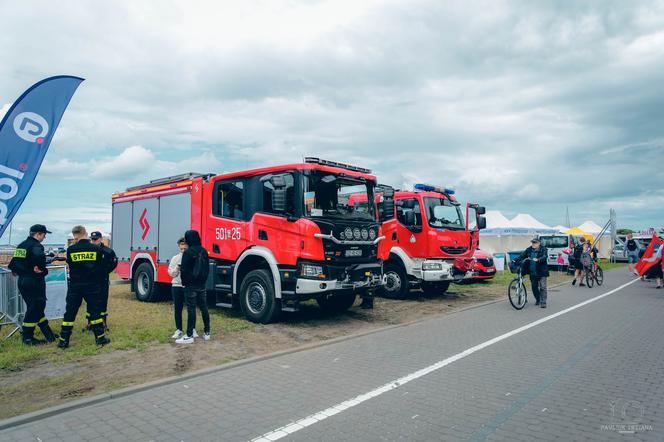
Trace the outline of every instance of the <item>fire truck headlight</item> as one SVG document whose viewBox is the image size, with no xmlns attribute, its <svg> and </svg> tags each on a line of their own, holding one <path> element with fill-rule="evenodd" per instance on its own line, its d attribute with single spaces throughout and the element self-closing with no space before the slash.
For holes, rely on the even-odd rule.
<svg viewBox="0 0 664 442">
<path fill-rule="evenodd" d="M 311 264 L 304 263 L 301 265 L 300 276 L 307 278 L 314 278 L 318 279 L 319 278 L 324 279 L 325 275 L 323 272 L 323 266 Z"/>
<path fill-rule="evenodd" d="M 353 236 L 355 240 L 360 240 L 361 238 L 361 232 L 359 228 L 355 228 L 353 231 Z"/>
<path fill-rule="evenodd" d="M 341 240 L 345 240 L 346 237 L 345 232 L 341 231 L 339 235 Z"/>
<path fill-rule="evenodd" d="M 353 232 L 351 228 L 349 227 L 347 227 L 344 231 L 345 238 L 349 240 L 352 240 L 353 236 Z"/>
<path fill-rule="evenodd" d="M 368 239 L 369 235 L 369 233 L 367 229 L 362 229 L 361 234 L 362 240 L 366 241 Z"/>
<path fill-rule="evenodd" d="M 438 262 L 424 262 L 422 266 L 422 270 L 426 271 L 429 270 L 441 270 L 444 268 L 443 267 L 442 263 Z"/>
<path fill-rule="evenodd" d="M 369 234 L 370 241 L 375 239 L 377 235 L 375 230 L 374 229 L 370 229 L 368 234 Z"/>
</svg>

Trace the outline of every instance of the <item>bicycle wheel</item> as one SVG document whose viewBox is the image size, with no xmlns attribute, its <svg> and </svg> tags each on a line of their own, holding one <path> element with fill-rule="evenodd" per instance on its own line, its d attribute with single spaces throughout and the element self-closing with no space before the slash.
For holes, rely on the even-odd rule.
<svg viewBox="0 0 664 442">
<path fill-rule="evenodd" d="M 527 291 L 525 285 L 517 278 L 516 278 L 510 282 L 508 289 L 508 297 L 511 304 L 514 308 L 518 310 L 522 309 L 525 305 L 527 301 Z"/>
<path fill-rule="evenodd" d="M 598 267 L 595 271 L 595 280 L 598 286 L 601 286 L 603 283 L 603 271 L 602 269 Z"/>
<path fill-rule="evenodd" d="M 586 273 L 586 284 L 588 288 L 592 288 L 594 284 L 595 279 L 594 276 L 594 272 L 590 270 L 587 270 Z"/>
</svg>

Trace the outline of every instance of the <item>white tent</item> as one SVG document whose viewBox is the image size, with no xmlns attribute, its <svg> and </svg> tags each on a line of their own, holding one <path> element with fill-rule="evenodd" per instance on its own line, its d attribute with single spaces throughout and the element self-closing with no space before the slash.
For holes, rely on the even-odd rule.
<svg viewBox="0 0 664 442">
<path fill-rule="evenodd" d="M 551 228 L 558 230 L 559 233 L 563 233 L 568 231 L 571 228 L 560 225 L 557 225 Z"/>
<path fill-rule="evenodd" d="M 518 215 L 513 218 L 510 222 L 513 227 L 517 228 L 538 229 L 550 229 L 552 228 L 542 223 L 537 220 L 532 216 L 528 214 L 519 213 Z"/>
<path fill-rule="evenodd" d="M 510 221 L 499 211 L 492 211 L 486 211 L 485 217 L 487 222 L 487 229 L 491 229 L 506 228 L 512 227 Z"/>
<path fill-rule="evenodd" d="M 586 221 L 577 227 L 581 228 L 580 229 L 591 234 L 595 235 L 599 234 L 602 230 L 602 227 L 596 224 L 595 222 L 591 221 Z"/>
</svg>

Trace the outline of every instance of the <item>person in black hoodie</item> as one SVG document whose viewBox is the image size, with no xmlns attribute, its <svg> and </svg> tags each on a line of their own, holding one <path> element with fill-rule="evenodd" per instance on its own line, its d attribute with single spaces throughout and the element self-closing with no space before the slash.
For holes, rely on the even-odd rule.
<svg viewBox="0 0 664 442">
<path fill-rule="evenodd" d="M 204 324 L 204 340 L 210 340 L 210 321 L 206 297 L 206 283 L 209 271 L 209 259 L 207 251 L 202 247 L 199 233 L 195 230 L 189 230 L 184 235 L 185 241 L 189 248 L 183 252 L 180 270 L 181 280 L 184 287 L 184 293 L 188 316 L 187 325 L 187 334 L 174 342 L 180 344 L 189 344 L 194 342 L 194 332 L 196 320 L 196 305 L 200 309 Z"/>
</svg>

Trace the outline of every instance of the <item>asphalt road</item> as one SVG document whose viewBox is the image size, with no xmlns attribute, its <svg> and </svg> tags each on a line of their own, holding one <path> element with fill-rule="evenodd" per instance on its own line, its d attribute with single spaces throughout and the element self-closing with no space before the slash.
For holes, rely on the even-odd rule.
<svg viewBox="0 0 664 442">
<path fill-rule="evenodd" d="M 551 290 L 547 310 L 528 305 L 522 312 L 513 310 L 507 300 L 326 346 L 245 365 L 88 406 L 0 432 L 1 441 L 102 440 L 118 441 L 281 440 L 377 441 L 392 440 L 425 441 L 434 440 L 503 441 L 562 440 L 664 440 L 664 320 L 664 290 L 655 290 L 652 283 L 636 281 L 623 269 L 606 272 L 604 286 L 592 289 L 566 286 Z M 99 376 L 113 376 L 110 368 Z"/>
</svg>

